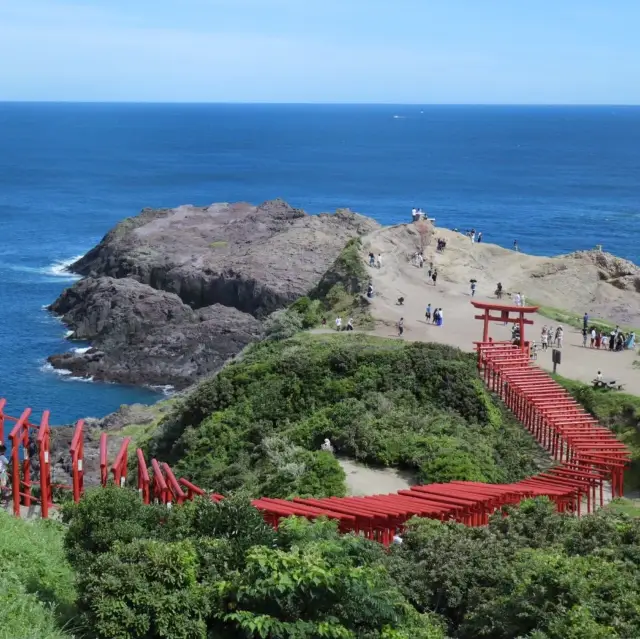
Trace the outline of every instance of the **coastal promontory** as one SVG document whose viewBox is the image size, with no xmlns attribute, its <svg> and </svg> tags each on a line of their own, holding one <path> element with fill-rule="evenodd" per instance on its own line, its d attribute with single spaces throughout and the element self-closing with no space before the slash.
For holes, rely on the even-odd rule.
<svg viewBox="0 0 640 639">
<path fill-rule="evenodd" d="M 73 332 L 72 339 L 90 341 L 92 348 L 50 356 L 49 361 L 56 368 L 69 370 L 75 375 L 120 383 L 166 385 L 182 388 L 215 371 L 248 344 L 261 338 L 264 320 L 269 314 L 314 291 L 350 240 L 379 228 L 373 220 L 343 209 L 333 214 L 310 215 L 278 199 L 258 205 L 217 203 L 207 207 L 183 206 L 172 209 L 144 209 L 139 215 L 122 221 L 69 270 L 85 277 L 64 292 L 50 307 Z"/>
</svg>

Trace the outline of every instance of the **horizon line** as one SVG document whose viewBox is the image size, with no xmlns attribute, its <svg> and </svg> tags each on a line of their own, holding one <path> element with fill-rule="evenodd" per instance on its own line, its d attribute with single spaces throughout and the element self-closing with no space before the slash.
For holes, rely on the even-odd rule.
<svg viewBox="0 0 640 639">
<path fill-rule="evenodd" d="M 307 101 L 293 102 L 249 101 L 169 101 L 147 100 L 36 100 L 0 99 L 0 105 L 9 104 L 76 104 L 99 105 L 107 104 L 120 105 L 147 105 L 216 106 L 327 106 L 391 106 L 430 107 L 547 107 L 552 108 L 556 107 L 589 108 L 595 107 L 626 108 L 640 107 L 640 104 L 610 103 L 564 103 L 491 102 L 370 102 L 346 101 L 330 102 L 326 101 L 316 102 Z"/>
</svg>

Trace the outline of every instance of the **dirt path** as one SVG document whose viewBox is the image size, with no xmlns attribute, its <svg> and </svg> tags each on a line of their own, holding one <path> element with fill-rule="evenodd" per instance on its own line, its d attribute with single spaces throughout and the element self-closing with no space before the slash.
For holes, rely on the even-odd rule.
<svg viewBox="0 0 640 639">
<path fill-rule="evenodd" d="M 413 483 L 409 475 L 398 470 L 389 468 L 383 469 L 370 467 L 350 459 L 342 458 L 338 460 L 345 473 L 348 495 L 353 496 L 361 496 L 392 493 L 409 488 Z"/>
<path fill-rule="evenodd" d="M 426 341 L 450 344 L 466 351 L 473 350 L 473 341 L 482 338 L 482 323 L 474 319 L 475 310 L 470 303 L 471 299 L 468 281 L 460 271 L 478 279 L 477 300 L 496 300 L 493 291 L 496 284 L 478 275 L 461 249 L 446 261 L 438 254 L 428 258 L 423 269 L 413 265 L 407 258 L 415 248 L 414 239 L 400 232 L 390 233 L 388 228 L 366 237 L 363 246 L 363 262 L 370 250 L 383 256 L 381 269 L 368 267 L 375 294 L 370 308 L 377 325 L 374 334 L 387 337 L 397 336 L 396 323 L 403 316 L 405 329 L 402 339 L 413 341 Z M 632 365 L 638 356 L 632 351 L 614 353 L 603 350 L 599 351 L 582 347 L 582 334 L 576 329 L 566 326 L 562 362 L 557 371 L 564 376 L 590 384 L 599 370 L 607 377 L 614 377 L 624 383 L 626 392 L 640 395 L 640 370 Z M 539 342 L 542 326 L 558 324 L 536 314 L 533 318 L 535 325 L 526 327 L 525 336 Z M 443 326 L 437 327 L 425 321 L 425 308 L 429 302 L 433 308 L 443 308 Z M 489 333 L 495 340 L 510 339 L 510 327 L 493 323 Z M 428 265 L 430 259 L 434 260 L 436 267 L 440 269 L 436 287 L 428 279 Z M 553 368 L 550 350 L 539 354 L 538 364 L 549 371 Z M 397 306 L 397 299 L 404 296 L 404 306 Z M 430 248 L 428 255 L 435 253 Z"/>
</svg>

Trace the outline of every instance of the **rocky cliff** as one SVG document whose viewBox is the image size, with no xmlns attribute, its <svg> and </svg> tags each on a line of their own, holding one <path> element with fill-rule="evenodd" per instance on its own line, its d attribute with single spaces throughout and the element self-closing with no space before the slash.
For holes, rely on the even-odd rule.
<svg viewBox="0 0 640 639">
<path fill-rule="evenodd" d="M 81 354 L 73 352 L 50 356 L 49 361 L 55 367 L 72 371 L 77 376 L 134 384 L 170 385 L 181 388 L 216 370 L 248 344 L 262 337 L 262 318 L 315 289 L 350 239 L 378 228 L 374 221 L 348 211 L 312 216 L 277 199 L 257 206 L 246 204 L 215 204 L 208 207 L 181 206 L 175 209 L 148 210 L 117 225 L 101 242 L 70 269 L 86 277 L 64 292 L 50 307 L 73 331 L 73 338 L 91 341 L 93 349 Z"/>
</svg>

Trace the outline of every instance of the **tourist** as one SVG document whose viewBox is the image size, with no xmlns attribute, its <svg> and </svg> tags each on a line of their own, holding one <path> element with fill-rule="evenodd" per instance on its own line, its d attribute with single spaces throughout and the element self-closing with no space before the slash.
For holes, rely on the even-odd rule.
<svg viewBox="0 0 640 639">
<path fill-rule="evenodd" d="M 582 337 L 583 347 L 585 347 L 587 346 L 588 336 L 588 330 L 585 326 L 582 330 Z"/>
<path fill-rule="evenodd" d="M 513 245 L 513 250 L 517 252 L 519 251 L 519 248 L 517 240 L 514 240 Z"/>
<path fill-rule="evenodd" d="M 476 286 L 476 282 L 477 281 L 473 280 L 471 282 L 471 296 L 473 297 L 475 296 Z"/>
<path fill-rule="evenodd" d="M 619 332 L 616 338 L 616 346 L 615 350 L 618 352 L 623 350 L 624 348 L 624 337 L 622 332 Z"/>
<path fill-rule="evenodd" d="M 502 299 L 503 289 L 502 283 L 500 282 L 498 282 L 496 290 L 496 295 L 498 299 Z"/>
<path fill-rule="evenodd" d="M 629 335 L 625 343 L 625 348 L 627 349 L 631 349 L 631 350 L 635 348 L 635 332 L 632 331 Z"/>
<path fill-rule="evenodd" d="M 404 331 L 404 318 L 401 317 L 397 325 L 398 331 L 398 336 L 402 336 Z"/>
<path fill-rule="evenodd" d="M 472 245 L 474 242 L 475 244 L 475 230 L 472 230 L 469 235 L 471 240 Z"/>
<path fill-rule="evenodd" d="M 426 308 L 425 315 L 426 321 L 429 322 L 431 321 L 431 317 L 432 313 L 431 304 L 429 303 Z"/>
<path fill-rule="evenodd" d="M 609 351 L 613 351 L 615 347 L 616 337 L 616 332 L 617 331 L 613 330 L 610 332 L 609 339 Z"/>
<path fill-rule="evenodd" d="M 347 331 L 353 331 L 353 318 L 349 318 L 347 325 Z"/>
<path fill-rule="evenodd" d="M 590 334 L 590 346 L 591 348 L 595 348 L 596 342 L 596 331 L 595 327 L 592 327 Z"/>
<path fill-rule="evenodd" d="M 7 498 L 8 469 L 9 462 L 5 454 L 7 449 L 4 444 L 0 444 L 0 490 L 3 500 Z"/>
<path fill-rule="evenodd" d="M 513 304 L 516 306 L 520 306 L 521 304 L 521 297 L 519 292 L 515 292 L 513 296 Z"/>
<path fill-rule="evenodd" d="M 381 258 L 381 254 L 378 254 L 377 261 L 377 268 L 380 269 L 381 267 L 382 260 Z"/>
<path fill-rule="evenodd" d="M 583 326 L 584 328 L 588 328 L 589 318 L 588 314 L 589 313 L 585 312 L 583 318 Z"/>
<path fill-rule="evenodd" d="M 442 308 L 439 308 L 438 311 L 438 321 L 437 325 L 440 326 L 444 325 L 443 324 L 443 312 Z"/>
<path fill-rule="evenodd" d="M 424 258 L 422 254 L 423 253 L 419 253 L 418 258 L 419 267 L 422 268 L 423 268 L 424 264 Z"/>
<path fill-rule="evenodd" d="M 520 294 L 520 306 L 524 307 L 526 305 L 525 298 L 524 294 Z"/>
<path fill-rule="evenodd" d="M 596 380 L 601 381 L 603 380 L 603 375 L 601 371 L 599 369 L 596 376 Z"/>
<path fill-rule="evenodd" d="M 372 299 L 374 291 L 372 283 L 370 283 L 368 284 L 367 293 L 367 297 Z"/>
<path fill-rule="evenodd" d="M 531 346 L 531 350 L 530 355 L 531 359 L 535 361 L 537 358 L 538 350 L 537 343 L 534 341 Z"/>
<path fill-rule="evenodd" d="M 548 330 L 546 325 L 544 325 L 541 332 L 541 347 L 543 351 L 546 351 L 548 347 Z"/>
<path fill-rule="evenodd" d="M 322 326 L 325 327 L 326 327 L 327 321 L 326 317 L 323 317 L 322 320 Z"/>
<path fill-rule="evenodd" d="M 370 252 L 369 255 L 369 266 L 372 267 L 375 265 L 375 256 L 373 252 Z"/>
<path fill-rule="evenodd" d="M 563 328 L 564 327 L 560 326 L 556 329 L 555 338 L 557 348 L 562 348 L 563 338 Z"/>
<path fill-rule="evenodd" d="M 321 450 L 327 452 L 333 453 L 334 452 L 334 448 L 331 443 L 329 438 L 325 438 L 323 443 L 321 446 Z"/>
<path fill-rule="evenodd" d="M 437 269 L 433 271 L 432 275 L 432 279 L 434 287 L 436 286 L 437 279 L 438 275 Z"/>
<path fill-rule="evenodd" d="M 400 545 L 402 545 L 403 541 L 403 540 L 398 531 L 397 530 L 393 537 L 393 544 Z"/>
<path fill-rule="evenodd" d="M 342 322 L 342 318 L 339 316 L 335 319 L 336 330 L 339 331 L 341 330 Z"/>
<path fill-rule="evenodd" d="M 605 349 L 606 351 L 608 344 L 608 340 L 609 340 L 608 336 L 604 333 L 602 333 L 601 340 L 601 347 Z"/>
<path fill-rule="evenodd" d="M 477 243 L 481 243 L 482 241 L 482 236 L 483 238 L 482 232 L 479 232 L 477 238 Z"/>
</svg>

